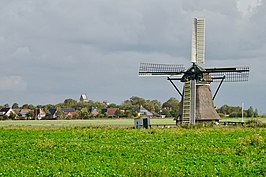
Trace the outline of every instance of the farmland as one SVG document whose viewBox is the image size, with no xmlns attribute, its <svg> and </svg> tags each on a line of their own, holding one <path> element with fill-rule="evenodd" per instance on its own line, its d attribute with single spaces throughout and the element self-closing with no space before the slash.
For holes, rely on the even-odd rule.
<svg viewBox="0 0 266 177">
<path fill-rule="evenodd" d="M 0 130 L 0 176 L 111 176 L 206 176 L 266 176 L 265 144 L 266 130 L 261 128 L 202 128 L 186 129 L 182 128 L 164 129 L 152 129 L 142 130 L 115 128 L 45 128 L 22 128 L 2 127 Z"/>
<path fill-rule="evenodd" d="M 70 127 L 107 127 L 105 126 L 114 127 L 133 127 L 133 124 L 134 120 L 132 119 L 111 119 L 105 118 L 107 119 L 101 119 L 81 120 L 15 120 L 17 121 L 12 120 L 0 121 L 0 127 L 30 127 L 35 128 L 33 127 L 44 128 L 54 128 L 59 127 L 63 128 Z M 163 119 L 151 119 L 151 124 L 153 125 L 157 125 L 159 124 L 164 125 L 175 124 L 175 121 L 171 118 L 167 118 Z M 242 118 L 228 118 L 226 119 L 222 119 L 221 122 L 226 121 L 242 122 Z M 259 120 L 264 123 L 266 123 L 266 118 L 256 118 Z M 250 118 L 244 118 L 244 122 L 250 120 Z"/>
<path fill-rule="evenodd" d="M 51 128 L 56 127 L 101 127 L 105 126 L 116 127 L 133 127 L 134 120 L 132 119 L 93 119 L 89 120 L 26 120 L 18 121 L 20 120 L 14 121 L 11 120 L 7 121 L 0 121 L 0 127 L 47 127 Z M 168 119 L 151 119 L 151 124 L 175 124 L 175 122 L 172 118 Z"/>
</svg>

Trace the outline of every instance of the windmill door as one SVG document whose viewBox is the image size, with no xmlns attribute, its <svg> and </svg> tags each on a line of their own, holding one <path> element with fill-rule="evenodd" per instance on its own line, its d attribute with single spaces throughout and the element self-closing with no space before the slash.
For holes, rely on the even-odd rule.
<svg viewBox="0 0 266 177">
<path fill-rule="evenodd" d="M 147 118 L 143 118 L 143 127 L 147 129 L 148 127 L 148 119 Z"/>
</svg>

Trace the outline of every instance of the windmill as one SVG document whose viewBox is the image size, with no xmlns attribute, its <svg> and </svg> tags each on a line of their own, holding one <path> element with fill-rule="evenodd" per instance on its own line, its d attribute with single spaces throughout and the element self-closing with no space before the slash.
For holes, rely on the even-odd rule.
<svg viewBox="0 0 266 177">
<path fill-rule="evenodd" d="M 164 64 L 142 63 L 140 65 L 139 72 L 139 76 L 162 76 L 167 77 L 167 80 L 171 83 L 182 98 L 180 104 L 178 117 L 176 119 L 178 123 L 179 120 L 182 124 L 189 123 L 193 124 L 197 121 L 218 121 L 221 119 L 215 109 L 213 102 L 223 82 L 239 82 L 248 80 L 249 72 L 249 67 L 222 67 L 204 68 L 199 65 L 205 63 L 205 18 L 194 18 L 192 25 L 192 54 L 191 58 L 192 66 L 186 70 L 183 65 L 173 64 Z M 220 82 L 213 96 L 211 92 L 210 85 L 213 82 Z M 182 94 L 174 82 L 175 80 L 180 81 L 184 84 Z"/>
</svg>

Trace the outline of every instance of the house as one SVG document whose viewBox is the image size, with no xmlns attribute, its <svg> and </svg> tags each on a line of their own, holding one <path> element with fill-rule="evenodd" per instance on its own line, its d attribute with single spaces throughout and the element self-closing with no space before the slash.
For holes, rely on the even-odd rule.
<svg viewBox="0 0 266 177">
<path fill-rule="evenodd" d="M 26 117 L 27 113 L 28 113 L 32 110 L 28 109 L 20 109 L 18 113 L 18 115 L 22 117 Z"/>
<path fill-rule="evenodd" d="M 90 115 L 93 116 L 97 116 L 99 114 L 97 109 L 92 107 L 93 108 L 89 109 Z"/>
<path fill-rule="evenodd" d="M 43 119 L 46 115 L 45 111 L 43 109 L 39 108 L 38 108 L 34 110 L 34 118 L 39 120 Z"/>
<path fill-rule="evenodd" d="M 53 119 L 57 118 L 57 108 L 52 108 L 48 110 L 48 112 L 49 116 L 45 116 L 49 119 Z"/>
<path fill-rule="evenodd" d="M 102 114 L 103 114 L 107 113 L 108 117 L 115 117 L 116 115 L 116 111 L 117 113 L 118 108 L 105 108 L 103 109 L 102 110 Z"/>
<path fill-rule="evenodd" d="M 12 108 L 12 110 L 17 114 L 15 115 L 21 116 L 19 114 L 21 109 L 17 108 Z"/>
<path fill-rule="evenodd" d="M 72 118 L 76 113 L 76 110 L 73 108 L 62 108 L 61 110 L 63 114 L 64 117 L 68 117 Z"/>
<path fill-rule="evenodd" d="M 8 116 L 8 117 L 12 114 L 17 115 L 13 109 L 11 108 L 1 108 L 0 111 L 0 116 Z"/>
<path fill-rule="evenodd" d="M 18 116 L 17 118 L 20 119 L 24 120 L 25 119 L 30 118 L 31 119 L 33 115 L 31 114 L 28 115 L 29 112 L 33 110 L 29 109 L 19 109 L 15 108 L 17 109 L 13 109 Z M 31 117 L 29 116 L 32 115 Z M 27 117 L 28 116 L 30 117 Z"/>
<path fill-rule="evenodd" d="M 135 118 L 134 121 L 134 128 L 138 129 L 141 128 L 149 128 L 150 126 L 150 117 L 148 116 L 141 116 L 143 117 Z"/>
<path fill-rule="evenodd" d="M 81 94 L 80 98 L 80 102 L 88 102 L 89 101 L 86 94 Z"/>
<path fill-rule="evenodd" d="M 138 115 L 139 116 L 144 115 L 149 116 L 153 116 L 153 114 L 149 111 L 143 107 L 141 105 L 140 108 L 135 110 L 135 111 Z"/>
</svg>

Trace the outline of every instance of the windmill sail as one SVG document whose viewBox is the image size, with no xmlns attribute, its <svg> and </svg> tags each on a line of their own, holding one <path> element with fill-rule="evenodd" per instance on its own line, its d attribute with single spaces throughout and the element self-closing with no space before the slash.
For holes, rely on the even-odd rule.
<svg viewBox="0 0 266 177">
<path fill-rule="evenodd" d="M 194 18 L 192 28 L 192 62 L 195 63 L 204 64 L 205 62 L 205 19 L 203 18 Z"/>
<path fill-rule="evenodd" d="M 248 81 L 249 73 L 249 67 L 230 67 L 226 68 L 206 68 L 206 72 L 209 73 L 212 78 L 214 82 L 217 81 L 219 82 L 219 78 L 220 79 L 224 77 L 224 82 L 239 82 Z"/>
<path fill-rule="evenodd" d="M 185 69 L 186 68 L 182 65 L 172 64 L 161 64 L 145 63 L 141 63 L 140 65 L 139 72 L 139 76 L 169 76 L 178 75 L 182 73 Z"/>
</svg>

